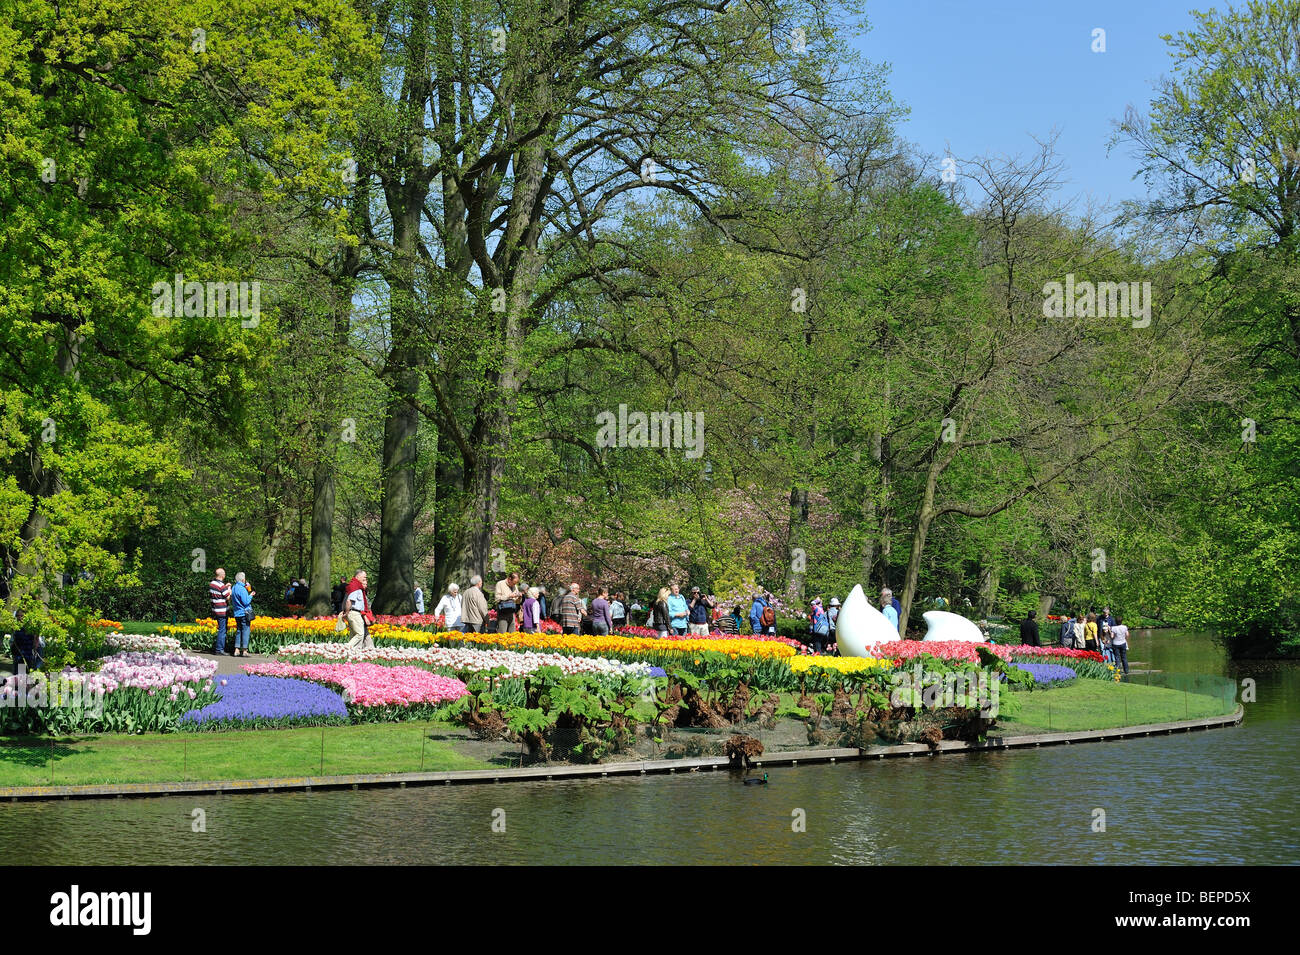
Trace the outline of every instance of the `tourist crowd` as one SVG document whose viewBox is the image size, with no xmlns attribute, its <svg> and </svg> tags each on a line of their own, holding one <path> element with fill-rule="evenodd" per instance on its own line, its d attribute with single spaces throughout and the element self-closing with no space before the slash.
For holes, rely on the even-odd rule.
<svg viewBox="0 0 1300 955">
<path fill-rule="evenodd" d="M 553 621 L 566 634 L 608 635 L 627 625 L 643 625 L 661 637 L 721 634 L 777 636 L 777 602 L 770 591 L 755 591 L 747 608 L 739 603 L 727 610 L 716 597 L 693 585 L 687 595 L 677 581 L 664 586 L 644 605 L 602 585 L 592 586 L 584 597 L 580 583 L 572 583 L 553 600 L 545 586 L 524 586 L 513 571 L 494 583 L 490 605 L 482 576 L 473 575 L 464 593 L 456 582 L 450 583 L 432 611 L 448 630 L 538 633 L 544 621 Z M 1062 647 L 1095 650 L 1127 672 L 1128 627 L 1105 606 L 1100 613 L 1094 610 L 1066 615 L 1060 624 L 1059 641 Z M 218 569 L 208 588 L 212 613 L 217 621 L 215 652 L 224 653 L 229 621 L 234 622 L 234 656 L 247 656 L 254 590 L 242 571 L 232 585 L 226 582 L 224 569 Z M 331 593 L 338 631 L 348 630 L 351 646 L 372 647 L 369 630 L 375 619 L 369 605 L 367 573 L 359 569 L 350 580 L 342 577 Z M 835 644 L 841 601 L 837 598 L 813 597 L 809 604 L 807 644 L 818 654 Z M 1020 643 L 1031 646 L 1042 645 L 1036 611 L 1030 610 L 1020 624 Z M 880 592 L 879 609 L 893 627 L 899 631 L 900 602 L 887 587 Z M 292 580 L 284 596 L 290 605 L 306 605 L 308 597 L 308 580 Z M 417 585 L 412 593 L 417 614 L 425 614 L 424 591 Z M 947 606 L 940 598 L 933 605 Z"/>
</svg>

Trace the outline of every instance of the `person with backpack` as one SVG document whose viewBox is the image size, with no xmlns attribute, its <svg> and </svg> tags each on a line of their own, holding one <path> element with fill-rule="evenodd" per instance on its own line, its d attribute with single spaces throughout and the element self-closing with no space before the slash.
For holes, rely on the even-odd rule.
<svg viewBox="0 0 1300 955">
<path fill-rule="evenodd" d="M 1064 648 L 1072 648 L 1073 644 L 1073 625 L 1074 621 L 1071 613 L 1067 611 L 1061 624 L 1059 638 L 1059 645 Z"/>
<path fill-rule="evenodd" d="M 769 604 L 764 606 L 760 619 L 761 631 L 763 636 L 777 636 L 776 619 L 775 611 L 772 606 Z"/>
<path fill-rule="evenodd" d="M 829 619 L 824 609 L 820 598 L 814 598 L 811 604 L 810 621 L 811 645 L 814 652 L 818 654 L 824 653 L 829 632 Z"/>
</svg>

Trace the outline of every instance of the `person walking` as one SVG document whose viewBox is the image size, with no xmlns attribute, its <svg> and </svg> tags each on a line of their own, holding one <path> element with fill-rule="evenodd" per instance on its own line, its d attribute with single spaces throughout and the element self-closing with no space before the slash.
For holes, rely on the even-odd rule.
<svg viewBox="0 0 1300 955">
<path fill-rule="evenodd" d="M 346 591 L 347 581 L 346 577 L 341 577 L 337 585 L 331 591 L 331 600 L 333 611 L 337 614 L 342 610 L 343 602 L 343 598 Z"/>
<path fill-rule="evenodd" d="M 899 628 L 899 613 L 893 604 L 893 596 L 892 592 L 888 587 L 881 590 L 880 600 L 882 613 L 901 635 L 901 631 Z"/>
<path fill-rule="evenodd" d="M 434 617 L 443 616 L 443 626 L 446 631 L 458 630 L 463 632 L 464 626 L 462 615 L 462 601 L 457 583 L 453 582 L 448 585 L 447 591 L 440 599 L 434 610 Z"/>
<path fill-rule="evenodd" d="M 1123 622 L 1122 616 L 1115 618 L 1115 624 L 1111 630 L 1111 649 L 1117 662 L 1121 665 L 1125 677 L 1129 674 L 1127 655 L 1129 629 Z"/>
<path fill-rule="evenodd" d="M 343 608 L 337 619 L 342 622 L 346 617 L 347 628 L 352 637 L 346 645 L 350 648 L 369 649 L 375 645 L 368 634 L 369 625 L 373 623 L 374 617 L 369 608 L 367 591 L 368 579 L 365 570 L 358 570 L 345 589 Z"/>
<path fill-rule="evenodd" d="M 824 609 L 820 598 L 813 598 L 810 611 L 810 623 L 811 645 L 814 652 L 818 654 L 824 653 L 829 632 L 829 619 Z"/>
<path fill-rule="evenodd" d="M 424 615 L 425 611 L 425 603 L 423 591 L 418 582 L 414 589 L 415 612 L 420 615 Z"/>
<path fill-rule="evenodd" d="M 751 626 L 751 632 L 756 635 L 761 633 L 763 611 L 768 607 L 767 603 L 761 593 L 756 593 L 753 598 L 752 604 L 750 609 L 749 618 Z"/>
<path fill-rule="evenodd" d="M 610 605 L 610 610 L 612 625 L 612 632 L 616 632 L 621 628 L 627 625 L 627 612 L 622 593 L 614 593 Z"/>
<path fill-rule="evenodd" d="M 547 600 L 547 590 L 545 586 L 539 586 L 538 591 L 539 613 L 539 621 L 549 619 L 549 614 Z"/>
<path fill-rule="evenodd" d="M 670 595 L 668 601 L 670 620 L 674 634 L 681 636 L 686 634 L 689 614 L 689 608 L 686 598 L 682 595 L 678 584 L 672 583 L 670 589 Z"/>
<path fill-rule="evenodd" d="M 561 597 L 556 607 L 557 622 L 561 625 L 563 634 L 579 634 L 582 622 L 587 613 L 579 596 L 580 586 L 575 582 L 570 585 L 569 590 Z"/>
<path fill-rule="evenodd" d="M 669 587 L 662 587 L 651 607 L 648 624 L 657 631 L 658 638 L 663 639 L 668 637 L 671 626 L 671 617 L 668 603 L 671 593 Z"/>
<path fill-rule="evenodd" d="M 1062 648 L 1072 648 L 1073 644 L 1073 625 L 1074 621 L 1071 613 L 1067 611 L 1060 628 L 1059 643 Z"/>
<path fill-rule="evenodd" d="M 1026 618 L 1020 624 L 1020 639 L 1021 645 L 1038 647 L 1040 645 L 1038 624 L 1036 620 L 1036 611 L 1032 609 L 1028 610 Z"/>
<path fill-rule="evenodd" d="M 255 593 L 248 584 L 245 572 L 239 572 L 236 576 L 236 582 L 231 589 L 231 607 L 236 624 L 234 657 L 247 656 L 252 616 L 252 597 Z"/>
<path fill-rule="evenodd" d="M 515 613 L 522 595 L 518 587 L 519 577 L 518 573 L 512 572 L 505 578 L 497 582 L 495 586 L 495 607 L 497 615 L 497 632 L 510 632 L 513 627 Z"/>
<path fill-rule="evenodd" d="M 778 634 L 774 607 L 770 603 L 764 606 L 760 620 L 760 625 L 761 635 L 768 636 L 777 636 Z"/>
<path fill-rule="evenodd" d="M 592 635 L 607 635 L 611 633 L 613 628 L 611 605 L 609 601 L 607 588 L 601 587 L 596 598 L 591 601 L 590 612 L 592 623 Z"/>
<path fill-rule="evenodd" d="M 827 611 L 828 623 L 828 635 L 830 644 L 836 644 L 837 640 L 837 622 L 840 611 L 840 601 L 834 597 L 830 600 L 830 605 Z"/>
<path fill-rule="evenodd" d="M 1072 631 L 1072 649 L 1083 649 L 1086 629 L 1085 612 L 1081 610 L 1076 613 L 1073 624 Z"/>
<path fill-rule="evenodd" d="M 213 652 L 217 655 L 225 655 L 225 649 L 228 637 L 228 622 L 229 604 L 232 586 L 226 582 L 226 573 L 224 568 L 216 568 L 214 579 L 209 583 L 209 594 L 211 611 L 216 621 L 217 629 Z"/>
<path fill-rule="evenodd" d="M 483 632 L 488 618 L 488 607 L 485 595 L 482 590 L 482 576 L 475 575 L 470 578 L 470 587 L 464 596 L 462 607 L 462 618 L 467 632 Z"/>
<path fill-rule="evenodd" d="M 714 606 L 713 601 L 706 596 L 702 595 L 699 586 L 694 586 L 692 590 L 688 611 L 689 615 L 689 630 L 692 635 L 708 637 L 709 627 L 710 613 Z"/>
<path fill-rule="evenodd" d="M 539 587 L 529 587 L 521 608 L 521 621 L 520 632 L 527 633 L 536 633 L 540 623 Z"/>
</svg>

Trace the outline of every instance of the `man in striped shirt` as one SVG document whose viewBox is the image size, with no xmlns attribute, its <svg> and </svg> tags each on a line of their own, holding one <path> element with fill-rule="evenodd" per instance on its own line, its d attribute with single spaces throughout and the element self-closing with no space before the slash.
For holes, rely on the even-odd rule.
<svg viewBox="0 0 1300 955">
<path fill-rule="evenodd" d="M 579 633 L 583 617 L 587 616 L 587 611 L 579 597 L 580 585 L 575 582 L 570 585 L 569 591 L 560 598 L 556 608 L 556 620 L 560 623 L 564 634 L 575 634 Z"/>
<path fill-rule="evenodd" d="M 209 593 L 211 604 L 211 610 L 216 620 L 217 626 L 216 640 L 213 652 L 218 655 L 224 655 L 227 636 L 227 621 L 229 601 L 231 593 L 231 586 L 225 582 L 225 572 L 223 568 L 218 568 L 215 573 L 215 578 L 209 583 Z"/>
</svg>

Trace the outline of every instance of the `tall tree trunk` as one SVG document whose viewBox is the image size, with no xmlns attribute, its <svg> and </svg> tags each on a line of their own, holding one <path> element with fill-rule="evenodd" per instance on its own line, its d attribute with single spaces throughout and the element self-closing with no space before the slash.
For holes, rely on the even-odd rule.
<svg viewBox="0 0 1300 955">
<path fill-rule="evenodd" d="M 384 428 L 381 510 L 379 579 L 373 604 L 374 611 L 385 614 L 404 614 L 414 612 L 414 547 L 416 466 L 419 413 L 416 406 L 422 362 L 421 335 L 417 320 L 416 263 L 420 256 L 420 224 L 430 182 L 424 159 L 427 107 L 432 87 L 429 53 L 432 12 L 428 4 L 413 5 L 411 25 L 404 42 L 405 54 L 399 128 L 395 132 L 398 144 L 392 160 L 392 174 L 383 179 L 387 205 L 392 222 L 394 253 L 388 284 L 392 343 L 384 373 L 388 396 Z"/>
<path fill-rule="evenodd" d="M 791 550 L 787 564 L 787 578 L 786 593 L 789 600 L 795 606 L 801 605 L 805 599 L 807 530 L 809 514 L 808 493 L 806 488 L 792 487 L 789 497 L 789 517 L 788 534 Z"/>
<path fill-rule="evenodd" d="M 415 478 L 418 414 L 413 402 L 418 386 L 418 371 L 405 366 L 389 378 L 390 395 L 384 429 L 383 459 L 384 463 L 381 520 L 379 584 L 374 602 L 375 611 L 384 614 L 408 614 L 414 611 L 414 536 Z"/>
<path fill-rule="evenodd" d="M 313 497 L 311 527 L 310 588 L 306 613 L 312 616 L 324 616 L 332 613 L 331 590 L 332 566 L 331 562 L 332 538 L 335 503 L 334 445 L 331 441 L 323 448 L 313 471 Z"/>
<path fill-rule="evenodd" d="M 912 540 L 902 594 L 900 598 L 899 631 L 905 637 L 907 624 L 919 577 L 919 570 L 929 529 L 936 514 L 934 503 L 938 478 L 946 465 L 940 462 L 940 456 L 937 452 L 931 460 L 921 502 L 918 508 L 915 528 Z"/>
<path fill-rule="evenodd" d="M 41 443 L 34 442 L 29 457 L 31 464 L 26 488 L 32 502 L 20 531 L 19 545 L 15 561 L 15 575 L 11 584 L 7 607 L 11 613 L 18 608 L 20 603 L 34 588 L 38 590 L 41 601 L 48 604 L 48 591 L 40 577 L 44 559 L 38 544 L 49 524 L 49 518 L 43 509 L 43 501 L 58 494 L 64 487 L 62 476 L 56 469 L 46 466 L 40 452 Z M 79 376 L 78 366 L 83 338 L 65 328 L 60 337 L 47 336 L 47 340 L 56 350 L 58 370 L 62 376 L 76 380 Z M 57 422 L 53 440 L 58 441 Z"/>
</svg>

